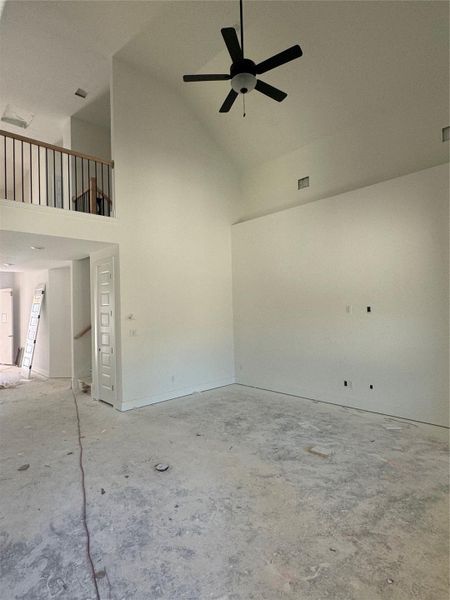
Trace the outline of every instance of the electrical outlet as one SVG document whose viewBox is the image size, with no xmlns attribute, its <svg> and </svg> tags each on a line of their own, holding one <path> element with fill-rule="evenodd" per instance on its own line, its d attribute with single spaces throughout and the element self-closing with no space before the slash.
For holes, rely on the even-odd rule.
<svg viewBox="0 0 450 600">
<path fill-rule="evenodd" d="M 130 337 L 134 337 L 137 336 L 137 330 L 135 329 L 130 329 L 129 331 L 129 335 Z"/>
<path fill-rule="evenodd" d="M 346 313 L 348 314 L 352 314 L 353 310 L 353 308 L 351 304 L 347 304 L 346 307 Z"/>
<path fill-rule="evenodd" d="M 352 390 L 352 381 L 350 380 L 344 380 L 344 387 L 345 387 L 350 390 Z"/>
</svg>

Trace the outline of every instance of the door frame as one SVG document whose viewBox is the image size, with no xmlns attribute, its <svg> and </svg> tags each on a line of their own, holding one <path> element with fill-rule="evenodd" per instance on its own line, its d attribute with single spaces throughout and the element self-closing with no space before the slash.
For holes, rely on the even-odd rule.
<svg viewBox="0 0 450 600">
<path fill-rule="evenodd" d="M 92 398 L 100 401 L 98 390 L 99 375 L 98 336 L 98 309 L 99 305 L 98 290 L 98 280 L 97 267 L 108 260 L 112 261 L 112 290 L 113 317 L 112 324 L 113 330 L 114 350 L 113 355 L 115 379 L 113 394 L 114 395 L 113 406 L 120 410 L 119 382 L 120 381 L 118 355 L 119 351 L 118 332 L 118 304 L 117 299 L 118 295 L 117 276 L 117 261 L 115 255 L 109 253 L 100 257 L 91 257 L 90 262 L 91 286 L 91 308 L 92 338 Z"/>
</svg>

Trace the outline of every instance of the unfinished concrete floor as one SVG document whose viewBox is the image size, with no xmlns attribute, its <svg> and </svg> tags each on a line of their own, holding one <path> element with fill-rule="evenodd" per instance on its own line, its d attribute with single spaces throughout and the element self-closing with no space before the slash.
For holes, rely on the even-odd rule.
<svg viewBox="0 0 450 600">
<path fill-rule="evenodd" d="M 79 395 L 92 549 L 102 599 L 154 600 L 301 600 L 448 600 L 448 457 L 445 430 L 243 387 L 235 385 L 122 414 L 85 396 Z M 1 430 L 1 599 L 52 599 L 85 600 L 95 598 L 85 547 L 75 411 L 68 383 L 36 381 L 0 392 Z M 327 459 L 309 452 L 307 448 L 318 445 L 332 453 Z M 154 471 L 155 463 L 168 462 L 171 468 L 163 474 Z M 31 465 L 24 472 L 17 469 L 24 464 Z"/>
</svg>

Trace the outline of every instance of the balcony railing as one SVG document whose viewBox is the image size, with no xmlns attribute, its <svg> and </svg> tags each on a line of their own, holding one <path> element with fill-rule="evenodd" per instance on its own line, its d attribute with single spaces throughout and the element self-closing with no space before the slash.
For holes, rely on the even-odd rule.
<svg viewBox="0 0 450 600">
<path fill-rule="evenodd" d="M 0 129 L 0 196 L 7 200 L 105 216 L 114 216 L 113 194 L 113 161 L 105 160 L 8 132 Z"/>
</svg>

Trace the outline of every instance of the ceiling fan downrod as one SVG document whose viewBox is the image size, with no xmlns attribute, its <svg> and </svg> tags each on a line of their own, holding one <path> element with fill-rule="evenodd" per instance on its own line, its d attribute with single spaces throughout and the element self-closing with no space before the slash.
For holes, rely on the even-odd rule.
<svg viewBox="0 0 450 600">
<path fill-rule="evenodd" d="M 232 88 L 225 99 L 219 111 L 223 113 L 228 112 L 239 94 L 245 95 L 255 89 L 259 92 L 279 102 L 283 101 L 287 97 L 286 93 L 257 78 L 257 76 L 302 56 L 303 52 L 298 44 L 291 47 L 273 56 L 258 64 L 244 56 L 243 0 L 240 0 L 240 44 L 235 27 L 222 28 L 221 32 L 232 61 L 229 74 L 216 74 L 184 75 L 183 80 L 187 82 L 230 80 Z M 244 117 L 245 115 L 245 102 L 244 104 Z"/>
</svg>

